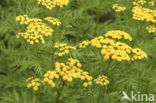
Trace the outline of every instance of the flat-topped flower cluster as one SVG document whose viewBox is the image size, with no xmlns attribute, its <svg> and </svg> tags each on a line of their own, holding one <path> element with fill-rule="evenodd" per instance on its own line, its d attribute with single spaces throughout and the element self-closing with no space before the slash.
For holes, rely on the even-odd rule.
<svg viewBox="0 0 156 103">
<path fill-rule="evenodd" d="M 120 6 L 118 4 L 114 4 L 113 3 L 112 8 L 115 12 L 119 12 L 127 10 L 126 9 L 126 7 Z"/>
<path fill-rule="evenodd" d="M 27 88 L 31 88 L 32 87 L 35 91 L 38 90 L 41 85 L 41 84 L 46 85 L 46 83 L 52 87 L 53 88 L 57 87 L 56 86 L 55 81 L 59 79 L 60 79 L 65 82 L 72 82 L 75 80 L 73 79 L 78 79 L 82 81 L 83 81 L 83 86 L 86 87 L 91 86 L 92 84 L 93 77 L 88 74 L 90 73 L 81 69 L 82 66 L 79 60 L 71 58 L 70 57 L 66 63 L 58 62 L 55 63 L 55 70 L 50 70 L 45 73 L 43 77 L 43 80 L 38 79 L 40 78 L 31 79 L 33 78 L 28 78 L 26 81 L 28 82 L 27 87 Z M 104 85 L 106 85 L 110 82 L 107 80 L 106 79 Z M 99 79 L 95 82 L 98 84 Z"/>
<path fill-rule="evenodd" d="M 55 52 L 55 56 L 56 55 L 60 57 L 66 54 L 69 54 L 71 50 L 76 50 L 76 47 L 72 46 L 69 46 L 65 43 L 55 43 L 54 48 L 55 48 L 60 52 Z"/>
<path fill-rule="evenodd" d="M 133 3 L 132 14 L 133 12 L 133 19 L 141 21 L 151 22 L 155 23 L 156 21 L 156 10 L 151 10 L 153 9 L 143 7 L 143 5 L 147 3 L 147 1 L 145 0 L 134 0 Z"/>
<path fill-rule="evenodd" d="M 36 43 L 42 42 L 40 43 L 45 44 L 45 39 L 43 39 L 47 36 L 52 36 L 54 31 L 52 28 L 45 23 L 44 23 L 42 19 L 34 18 L 29 18 L 28 15 L 20 15 L 22 16 L 17 16 L 16 19 L 16 21 L 20 22 L 20 24 L 28 26 L 26 28 L 26 32 L 19 33 L 15 36 L 18 38 L 23 37 L 29 44 L 34 45 Z M 49 22 L 53 25 L 55 25 L 59 26 L 61 23 L 58 19 L 50 17 L 46 17 L 45 20 Z"/>
<path fill-rule="evenodd" d="M 67 6 L 69 4 L 69 0 L 37 0 L 38 2 L 38 4 L 40 4 L 51 10 L 52 9 L 56 7 L 57 6 L 61 7 L 62 9 L 63 6 Z"/>
<path fill-rule="evenodd" d="M 101 49 L 101 53 L 104 57 L 104 60 L 109 60 L 111 58 L 112 60 L 121 61 L 129 61 L 140 60 L 146 58 L 147 58 L 147 54 L 145 52 L 138 48 L 134 48 L 134 49 L 127 44 L 119 41 L 120 40 L 125 40 L 132 41 L 132 37 L 127 33 L 123 31 L 117 30 L 111 30 L 113 31 L 108 31 L 103 38 L 103 36 L 96 37 L 93 39 L 89 41 L 90 40 L 83 41 L 83 42 L 79 44 L 79 48 L 86 48 L 88 46 L 99 48 Z"/>
</svg>

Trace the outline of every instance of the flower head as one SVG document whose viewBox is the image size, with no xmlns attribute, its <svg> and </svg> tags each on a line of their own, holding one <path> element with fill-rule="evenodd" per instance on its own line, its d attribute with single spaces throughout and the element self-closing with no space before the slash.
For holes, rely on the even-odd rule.
<svg viewBox="0 0 156 103">
<path fill-rule="evenodd" d="M 114 12 L 120 12 L 126 10 L 126 7 L 119 6 L 118 4 L 113 4 L 112 9 L 116 11 Z"/>
<path fill-rule="evenodd" d="M 42 81 L 38 78 L 34 78 L 33 80 L 32 76 L 30 79 L 29 77 L 26 81 L 28 82 L 27 87 L 27 88 L 31 88 L 32 87 L 36 92 L 38 90 L 41 85 Z"/>
<path fill-rule="evenodd" d="M 66 54 L 69 54 L 71 50 L 76 50 L 76 47 L 72 46 L 68 46 L 66 43 L 62 43 L 58 44 L 60 43 L 55 43 L 54 48 L 55 48 L 60 52 L 57 52 L 54 54 L 60 57 Z"/>
<path fill-rule="evenodd" d="M 62 9 L 63 6 L 67 6 L 69 4 L 69 0 L 37 0 L 38 2 L 38 4 L 40 4 L 51 10 L 52 9 L 56 7 L 57 6 L 61 7 Z"/>
<path fill-rule="evenodd" d="M 15 36 L 18 38 L 22 37 L 22 38 L 26 39 L 26 40 L 29 44 L 34 45 L 36 43 L 42 42 L 40 43 L 45 44 L 45 40 L 44 38 L 48 36 L 52 36 L 54 31 L 53 29 L 46 24 L 44 23 L 43 22 L 41 19 L 35 18 L 29 18 L 28 15 L 20 15 L 22 16 L 18 16 L 16 17 L 16 21 L 20 22 L 20 24 L 25 25 L 26 25 L 26 32 L 19 33 Z M 53 25 L 60 25 L 61 23 L 58 19 L 51 17 L 47 17 L 44 19 L 48 21 Z"/>
<path fill-rule="evenodd" d="M 89 41 L 90 40 L 84 41 L 83 41 L 79 44 L 79 48 L 85 48 L 89 46 L 97 48 L 101 50 L 101 54 L 104 56 L 104 60 L 108 60 L 110 59 L 115 60 L 119 62 L 124 61 L 129 61 L 140 60 L 146 58 L 147 58 L 147 54 L 143 51 L 140 48 L 139 50 L 137 54 L 138 54 L 136 57 L 136 54 L 135 49 L 134 49 L 127 44 L 119 41 L 120 39 L 125 40 L 132 41 L 132 37 L 127 33 L 123 31 L 119 30 L 111 30 L 106 33 L 104 37 L 102 36 L 96 37 Z"/>
<path fill-rule="evenodd" d="M 104 86 L 108 84 L 109 84 L 109 82 L 107 78 L 107 76 L 101 75 L 100 74 L 97 78 L 97 79 L 94 80 L 96 84 L 101 85 L 99 86 Z"/>
<path fill-rule="evenodd" d="M 150 33 L 156 33 L 156 27 L 151 25 L 147 26 L 146 25 L 146 30 Z"/>
<path fill-rule="evenodd" d="M 61 23 L 59 20 L 59 19 L 51 17 L 48 17 L 44 18 L 44 19 L 49 22 L 53 25 L 55 25 L 59 26 Z"/>
</svg>

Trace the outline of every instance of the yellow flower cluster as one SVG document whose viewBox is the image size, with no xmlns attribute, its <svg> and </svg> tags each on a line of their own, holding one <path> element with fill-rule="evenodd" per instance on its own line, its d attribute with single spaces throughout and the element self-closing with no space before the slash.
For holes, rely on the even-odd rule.
<svg viewBox="0 0 156 103">
<path fill-rule="evenodd" d="M 56 7 L 57 6 L 61 7 L 62 9 L 63 6 L 67 6 L 69 4 L 69 0 L 37 0 L 38 2 L 38 4 L 40 4 L 51 10 L 52 9 Z"/>
<path fill-rule="evenodd" d="M 69 47 L 66 43 L 58 44 L 60 43 L 55 43 L 54 48 L 60 49 L 58 50 L 61 52 L 57 52 L 54 54 L 60 57 L 66 54 L 70 53 L 70 50 L 76 50 L 76 47 L 70 46 Z"/>
<path fill-rule="evenodd" d="M 132 41 L 132 37 L 127 33 L 123 31 L 119 30 L 110 30 L 112 31 L 108 31 L 105 35 L 105 37 L 112 37 L 114 39 L 120 39 L 124 38 L 126 40 Z"/>
<path fill-rule="evenodd" d="M 46 82 L 50 85 L 51 85 L 52 88 L 56 88 L 54 87 L 56 86 L 53 80 L 56 79 L 60 78 L 59 77 L 59 75 L 54 71 L 48 71 L 48 72 L 44 74 L 44 80 L 43 80 L 46 84 Z"/>
<path fill-rule="evenodd" d="M 148 8 L 144 8 L 141 6 L 134 6 L 132 10 L 133 14 L 133 19 L 142 21 L 151 22 L 156 22 L 156 10 L 153 10 Z"/>
<path fill-rule="evenodd" d="M 141 5 L 144 5 L 146 2 L 146 0 L 134 0 L 133 3 L 133 7 L 131 11 L 132 11 L 133 15 L 133 19 L 141 21 L 152 22 L 156 22 L 156 10 L 153 10 L 149 8 L 145 8 Z"/>
<path fill-rule="evenodd" d="M 50 28 L 47 24 L 43 23 L 41 19 L 34 18 L 30 19 L 32 18 L 28 18 L 28 16 L 26 15 L 23 16 L 19 16 L 15 19 L 21 23 L 19 24 L 23 24 L 27 25 L 26 30 L 27 31 L 23 33 L 19 33 L 15 36 L 18 38 L 23 37 L 25 40 L 26 38 L 26 41 L 32 45 L 35 43 L 39 43 L 39 40 L 42 44 L 46 44 L 45 43 L 44 37 L 47 36 L 52 36 L 53 31 L 54 30 Z"/>
<path fill-rule="evenodd" d="M 109 85 L 109 82 L 107 78 L 107 76 L 101 75 L 100 74 L 97 78 L 97 79 L 94 80 L 96 84 L 103 86 L 107 85 L 108 83 Z"/>
<path fill-rule="evenodd" d="M 81 64 L 79 61 L 79 60 L 71 58 L 69 58 L 68 61 L 69 62 L 63 63 L 56 62 L 55 65 L 55 70 L 53 71 L 48 71 L 44 76 L 44 82 L 46 82 L 52 86 L 54 89 L 55 85 L 55 84 L 53 80 L 56 79 L 58 79 L 61 75 L 62 79 L 63 80 L 68 82 L 72 82 L 74 78 L 75 79 L 79 79 L 85 81 L 83 85 L 85 87 L 90 86 L 88 85 L 92 85 L 92 78 L 93 77 L 89 76 L 89 73 L 84 71 L 80 69 L 82 65 Z"/>
<path fill-rule="evenodd" d="M 34 78 L 29 78 L 25 81 L 30 82 L 27 84 L 27 88 L 29 88 L 33 87 L 33 88 L 36 92 L 39 88 L 39 86 L 40 86 L 42 81 L 38 78 L 32 79 Z"/>
<path fill-rule="evenodd" d="M 134 48 L 133 50 L 134 56 L 132 57 L 132 61 L 136 60 L 140 60 L 146 58 L 147 58 L 147 54 L 144 52 L 139 48 Z"/>
<path fill-rule="evenodd" d="M 113 39 L 105 38 L 102 36 L 98 36 L 100 37 L 96 37 L 90 41 L 91 46 L 94 47 L 99 48 L 103 48 L 103 44 L 105 45 L 109 44 L 107 45 L 112 44 L 114 44 L 115 41 Z"/>
<path fill-rule="evenodd" d="M 90 41 L 88 40 L 84 41 L 81 41 L 83 42 L 79 44 L 79 48 L 86 48 L 90 43 Z"/>
<path fill-rule="evenodd" d="M 58 27 L 61 23 L 59 20 L 59 19 L 51 17 L 45 17 L 47 18 L 43 18 L 46 20 L 52 24 L 53 25 L 57 25 Z"/>
<path fill-rule="evenodd" d="M 132 50 L 133 49 L 126 44 L 118 41 L 119 42 L 115 42 L 115 40 L 107 38 L 103 39 L 105 38 L 101 38 L 103 37 L 101 36 L 98 37 L 91 40 L 91 45 L 92 47 L 101 48 L 101 54 L 104 56 L 104 60 L 106 60 L 110 59 L 110 57 L 114 60 L 116 60 L 120 62 L 121 61 L 125 61 L 123 60 L 130 61 L 130 58 L 128 54 L 130 54 Z"/>
<path fill-rule="evenodd" d="M 146 27 L 146 31 L 147 29 L 149 33 L 155 33 L 156 31 L 156 27 L 151 25 L 147 26 Z"/>
<path fill-rule="evenodd" d="M 111 56 L 112 60 L 116 60 L 120 62 L 121 61 L 125 61 L 123 60 L 130 61 L 130 58 L 128 54 L 130 54 L 132 49 L 132 48 L 127 45 L 127 44 L 119 42 L 116 42 L 115 44 L 107 46 L 108 45 L 104 45 L 102 49 L 101 50 L 101 54 L 104 55 L 104 59 L 107 60 L 108 60 Z"/>
<path fill-rule="evenodd" d="M 146 0 L 133 0 L 133 5 L 138 5 L 136 6 L 140 5 L 144 5 L 146 2 Z"/>
<path fill-rule="evenodd" d="M 27 88 L 29 88 L 33 87 L 33 88 L 35 91 L 39 89 L 39 87 L 41 84 L 41 83 L 45 85 L 45 83 L 47 83 L 53 88 L 55 88 L 56 87 L 55 80 L 60 78 L 64 81 L 68 82 L 72 82 L 74 78 L 75 79 L 79 79 L 83 81 L 83 86 L 86 87 L 91 86 L 92 84 L 92 80 L 93 80 L 92 76 L 90 76 L 88 72 L 82 70 L 81 68 L 82 66 L 79 60 L 71 58 L 70 57 L 66 63 L 59 62 L 55 62 L 55 70 L 50 70 L 45 73 L 44 76 L 43 80 L 41 80 L 38 78 L 32 79 L 34 78 L 29 78 L 25 81 L 30 82 L 27 84 Z"/>
<path fill-rule="evenodd" d="M 123 61 L 129 61 L 140 60 L 146 58 L 147 58 L 147 56 L 145 52 L 144 52 L 140 49 L 138 50 L 134 49 L 128 45 L 122 42 L 118 41 L 115 41 L 122 38 L 124 38 L 126 40 L 132 41 L 132 40 L 131 36 L 127 33 L 123 31 L 117 30 L 112 31 L 114 30 L 110 31 L 108 31 L 105 35 L 105 37 L 101 36 L 94 38 L 93 39 L 89 41 L 90 40 L 82 41 L 84 42 L 80 43 L 79 48 L 85 48 L 90 45 L 93 47 L 99 48 L 101 49 L 101 53 L 104 57 L 104 60 L 109 60 L 111 58 L 113 60 L 120 61 L 118 62 Z M 111 37 L 113 39 L 111 39 L 107 37 Z M 132 58 L 130 57 L 133 56 Z"/>
<path fill-rule="evenodd" d="M 42 22 L 42 20 L 37 18 L 29 18 L 28 15 L 20 15 L 22 16 L 18 16 L 15 18 L 17 19 L 15 20 L 20 22 L 20 24 L 25 25 L 27 25 L 31 23 L 35 23 Z"/>
<path fill-rule="evenodd" d="M 153 0 L 148 3 L 152 6 L 156 6 L 155 5 L 156 0 L 155 1 Z"/>
<path fill-rule="evenodd" d="M 119 6 L 118 4 L 113 4 L 112 9 L 116 11 L 114 12 L 120 12 L 126 10 L 126 7 Z"/>
</svg>

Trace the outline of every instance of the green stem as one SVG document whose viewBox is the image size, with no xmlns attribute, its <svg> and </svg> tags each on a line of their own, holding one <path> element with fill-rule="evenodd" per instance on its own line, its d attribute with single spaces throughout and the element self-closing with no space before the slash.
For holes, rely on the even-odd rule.
<svg viewBox="0 0 156 103">
<path fill-rule="evenodd" d="M 64 103 L 70 99 L 73 98 L 74 95 L 78 93 L 81 87 L 78 82 L 77 84 L 76 82 L 76 87 L 74 88 L 76 88 L 73 92 L 69 93 L 68 92 L 69 96 L 66 96 L 62 98 L 61 103 Z"/>
<path fill-rule="evenodd" d="M 36 51 L 35 53 L 38 57 L 39 55 L 39 53 L 40 49 L 38 45 L 39 44 L 35 44 L 35 51 Z"/>
<path fill-rule="evenodd" d="M 54 66 L 53 62 L 54 60 L 54 52 L 55 54 L 54 46 L 54 42 L 51 36 L 50 39 L 50 45 L 52 45 L 52 47 L 50 48 L 52 48 L 50 52 L 52 52 L 52 54 L 50 62 L 50 68 L 52 69 Z"/>
<path fill-rule="evenodd" d="M 41 96 L 40 89 L 38 93 L 39 103 L 41 100 Z"/>
<path fill-rule="evenodd" d="M 95 97 L 93 93 L 94 93 L 92 88 L 91 90 L 94 103 L 96 103 Z"/>
<path fill-rule="evenodd" d="M 141 26 L 143 25 L 141 21 L 141 23 L 137 21 L 137 35 L 140 36 L 140 32 L 141 32 L 143 26 Z M 140 25 L 140 24 L 141 24 L 141 25 Z"/>
<path fill-rule="evenodd" d="M 100 100 L 102 88 L 100 85 L 99 90 L 99 95 L 97 99 L 97 103 L 100 103 Z"/>
<path fill-rule="evenodd" d="M 99 97 L 97 99 L 97 103 L 100 103 L 101 94 L 102 92 L 101 93 L 102 89 L 102 86 L 100 86 L 99 89 Z"/>
<path fill-rule="evenodd" d="M 60 87 L 58 93 L 57 91 L 56 103 L 60 103 L 60 98 L 65 84 L 64 80 L 62 83 L 63 84 L 59 84 L 62 85 Z M 61 81 L 62 81 L 62 80 L 61 79 Z"/>
<path fill-rule="evenodd" d="M 67 101 L 69 99 L 75 94 L 77 93 L 78 89 L 77 89 L 67 97 L 60 102 L 63 103 Z"/>
</svg>

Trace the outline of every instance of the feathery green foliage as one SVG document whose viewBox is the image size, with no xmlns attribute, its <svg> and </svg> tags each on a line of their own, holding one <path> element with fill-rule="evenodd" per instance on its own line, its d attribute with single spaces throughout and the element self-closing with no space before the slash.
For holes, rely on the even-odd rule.
<svg viewBox="0 0 156 103">
<path fill-rule="evenodd" d="M 139 92 L 139 91 L 144 94 L 156 94 L 156 57 L 156 47 L 155 49 L 156 41 L 155 34 L 149 34 L 145 28 L 148 25 L 153 23 L 147 23 L 143 21 L 139 21 L 132 19 L 132 0 L 70 0 L 69 5 L 62 8 L 57 7 L 49 11 L 46 7 L 37 4 L 37 0 L 0 0 L 0 103 L 131 103 L 128 101 L 121 101 L 122 95 L 122 91 L 126 91 L 129 95 L 131 91 Z M 148 57 L 147 59 L 131 62 L 124 61 L 120 62 L 109 60 L 105 61 L 101 55 L 99 50 L 94 48 L 90 48 L 75 50 L 64 56 L 60 57 L 54 57 L 55 50 L 53 45 L 56 43 L 66 43 L 69 45 L 78 47 L 79 43 L 85 40 L 90 40 L 98 36 L 104 36 L 105 33 L 111 30 L 121 30 L 130 34 L 133 39 L 133 42 L 125 42 L 132 47 L 140 48 L 147 53 Z M 66 62 L 69 57 L 77 59 L 81 62 L 84 71 L 88 71 L 91 76 L 95 78 L 99 75 L 104 75 L 108 76 L 109 84 L 103 87 L 94 84 L 86 88 L 82 86 L 82 82 L 75 80 L 71 83 L 65 83 L 60 80 L 57 81 L 55 89 L 47 85 L 42 87 L 37 91 L 33 91 L 33 89 L 28 89 L 26 79 L 29 77 L 43 78 L 43 75 L 49 70 L 55 70 L 55 62 Z M 38 18 L 43 19 L 46 17 L 54 17 L 59 19 L 62 23 L 59 27 L 48 25 L 54 29 L 53 37 L 46 37 L 44 46 L 43 44 L 32 45 L 28 44 L 24 39 L 17 39 L 16 37 L 17 33 L 25 31 L 25 26 L 21 25 L 16 21 L 16 16 L 27 14 L 31 18 Z M 117 13 L 112 9 L 112 5 L 116 3 L 126 7 L 125 11 Z M 156 9 L 154 5 L 151 9 Z M 145 103 L 149 102 L 141 102 Z"/>
</svg>

